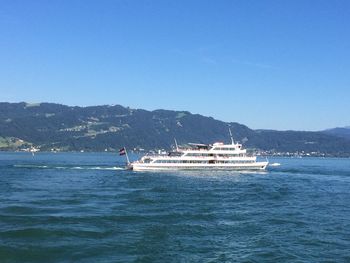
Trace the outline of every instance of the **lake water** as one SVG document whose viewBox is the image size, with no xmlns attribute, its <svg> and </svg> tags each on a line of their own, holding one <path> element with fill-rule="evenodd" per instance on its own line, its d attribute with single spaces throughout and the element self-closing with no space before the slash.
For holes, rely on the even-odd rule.
<svg viewBox="0 0 350 263">
<path fill-rule="evenodd" d="M 350 262 L 350 159 L 312 158 L 295 159 L 289 158 L 269 159 L 282 165 L 271 167 L 266 173 L 240 173 L 224 171 L 190 172 L 134 172 L 121 169 L 124 160 L 115 154 L 101 153 L 38 153 L 34 157 L 27 153 L 0 153 L 0 262 Z"/>
</svg>

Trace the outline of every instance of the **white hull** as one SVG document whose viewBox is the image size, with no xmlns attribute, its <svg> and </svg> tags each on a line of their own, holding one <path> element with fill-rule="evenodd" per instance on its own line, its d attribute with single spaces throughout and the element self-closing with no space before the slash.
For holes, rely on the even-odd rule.
<svg viewBox="0 0 350 263">
<path fill-rule="evenodd" d="M 231 139 L 231 144 L 225 144 L 221 142 L 212 145 L 204 144 L 189 143 L 190 148 L 179 148 L 175 140 L 176 151 L 170 152 L 166 155 L 153 155 L 155 156 L 148 155 L 144 156 L 138 161 L 128 164 L 128 168 L 137 171 L 171 170 L 231 170 L 235 171 L 254 170 L 258 171 L 265 170 L 269 162 L 257 162 L 256 156 L 248 156 L 245 149 L 242 149 L 242 145 L 234 142 L 230 131 Z"/>
<path fill-rule="evenodd" d="M 195 164 L 179 163 L 175 164 L 157 163 L 136 163 L 136 162 L 129 165 L 128 168 L 137 171 L 143 171 L 166 170 L 231 170 L 235 171 L 250 170 L 265 170 L 269 162 L 259 162 L 249 163 L 243 164 L 245 163 L 229 164 Z"/>
</svg>

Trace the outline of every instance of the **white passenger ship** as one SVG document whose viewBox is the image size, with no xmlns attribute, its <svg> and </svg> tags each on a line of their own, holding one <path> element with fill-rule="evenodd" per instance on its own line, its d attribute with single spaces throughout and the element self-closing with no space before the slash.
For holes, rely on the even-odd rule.
<svg viewBox="0 0 350 263">
<path fill-rule="evenodd" d="M 242 149 L 242 144 L 234 143 L 231 132 L 230 130 L 231 144 L 225 144 L 221 142 L 214 143 L 213 145 L 190 143 L 190 147 L 184 148 L 179 148 L 175 139 L 176 150 L 168 153 L 169 154 L 149 155 L 143 156 L 140 160 L 130 163 L 128 161 L 128 168 L 136 171 L 157 170 L 187 170 L 191 169 L 195 170 L 206 169 L 237 170 L 265 170 L 268 164 L 268 161 L 257 161 L 257 156 L 248 156 L 245 149 Z"/>
</svg>

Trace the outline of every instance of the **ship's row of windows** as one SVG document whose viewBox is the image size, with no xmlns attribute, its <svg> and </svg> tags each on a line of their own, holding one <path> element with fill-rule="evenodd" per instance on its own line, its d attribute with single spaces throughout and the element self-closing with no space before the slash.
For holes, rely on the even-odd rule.
<svg viewBox="0 0 350 263">
<path fill-rule="evenodd" d="M 200 161 L 194 160 L 196 161 L 182 160 L 158 160 L 154 162 L 157 163 L 202 163 L 204 164 L 209 162 L 206 161 Z"/>
<path fill-rule="evenodd" d="M 186 156 L 193 156 L 197 157 L 200 156 L 204 157 L 213 156 L 213 154 L 201 153 L 187 153 Z"/>
<path fill-rule="evenodd" d="M 241 157 L 245 155 L 241 154 L 232 154 L 234 153 L 230 154 L 214 154 L 210 153 L 212 154 L 196 153 L 189 153 L 187 154 L 186 155 L 186 156 L 201 157 L 215 156 L 224 157 L 230 157 L 234 156 L 237 157 Z"/>
<path fill-rule="evenodd" d="M 219 164 L 228 163 L 226 164 L 233 163 L 252 163 L 255 161 L 244 160 L 224 161 L 214 161 L 212 160 L 208 162 L 209 161 L 191 160 L 158 160 L 153 163 L 185 163 L 202 164 L 206 164 L 210 163 L 211 164 L 215 163 Z"/>
<path fill-rule="evenodd" d="M 218 150 L 233 151 L 237 149 L 235 148 L 221 147 L 215 147 L 214 150 Z"/>
<path fill-rule="evenodd" d="M 234 154 L 236 155 L 228 154 L 216 154 L 216 156 L 221 157 L 234 157 L 232 156 L 237 157 L 242 157 L 245 155 L 243 154 Z"/>
</svg>

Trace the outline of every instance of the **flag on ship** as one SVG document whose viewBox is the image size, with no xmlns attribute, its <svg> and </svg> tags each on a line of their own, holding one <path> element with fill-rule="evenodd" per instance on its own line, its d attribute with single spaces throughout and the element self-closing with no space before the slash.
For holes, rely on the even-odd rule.
<svg viewBox="0 0 350 263">
<path fill-rule="evenodd" d="M 125 155 L 126 153 L 126 151 L 125 147 L 121 148 L 119 151 L 119 155 L 122 156 L 120 155 Z"/>
</svg>

